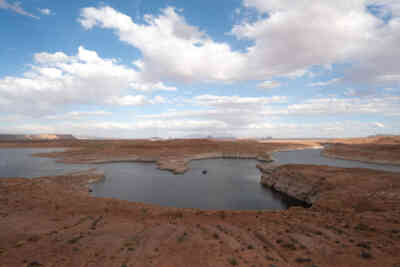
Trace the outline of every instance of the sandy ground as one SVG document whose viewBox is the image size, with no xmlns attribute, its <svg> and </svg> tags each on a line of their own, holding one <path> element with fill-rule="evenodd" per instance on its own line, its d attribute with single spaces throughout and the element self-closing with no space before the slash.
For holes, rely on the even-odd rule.
<svg viewBox="0 0 400 267">
<path fill-rule="evenodd" d="M 326 145 L 322 155 L 328 157 L 374 163 L 400 165 L 400 136 L 377 136 L 379 137 L 361 138 L 329 139 L 301 140 L 271 140 L 263 141 L 263 143 L 278 143 L 287 142 L 293 144 L 306 144 L 310 146 L 314 145 L 316 147 L 322 145 Z"/>
<path fill-rule="evenodd" d="M 120 267 L 137 266 L 345 266 L 400 266 L 400 175 L 394 173 L 357 169 L 346 169 L 305 165 L 284 165 L 274 170 L 272 174 L 276 182 L 293 181 L 286 188 L 294 188 L 307 185 L 314 197 L 312 208 L 292 208 L 286 211 L 203 211 L 199 210 L 167 208 L 113 199 L 89 197 L 87 183 L 103 178 L 101 175 L 91 172 L 77 173 L 73 175 L 27 179 L 22 178 L 0 179 L 0 266 L 116 266 Z M 136 156 L 155 161 L 182 160 L 212 152 L 230 155 L 260 155 L 281 149 L 298 148 L 301 144 L 262 144 L 255 142 L 214 142 L 203 140 L 189 142 L 177 140 L 163 145 L 156 142 L 122 141 L 96 142 L 88 141 L 27 143 L 22 146 L 75 148 L 60 154 L 50 154 L 64 160 L 111 160 Z M 1 144 L 10 147 L 18 144 Z"/>
</svg>

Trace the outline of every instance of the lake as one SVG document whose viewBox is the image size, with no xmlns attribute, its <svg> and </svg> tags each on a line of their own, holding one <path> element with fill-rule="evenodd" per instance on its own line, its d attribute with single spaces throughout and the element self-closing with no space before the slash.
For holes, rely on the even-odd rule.
<svg viewBox="0 0 400 267">
<path fill-rule="evenodd" d="M 31 178 L 43 176 L 53 176 L 95 168 L 105 173 L 106 179 L 90 186 L 92 190 L 92 195 L 98 197 L 109 197 L 164 206 L 221 210 L 258 210 L 262 209 L 277 210 L 286 209 L 290 206 L 299 204 L 261 185 L 260 180 L 261 173 L 256 167 L 258 161 L 249 159 L 220 159 L 196 160 L 189 163 L 189 170 L 183 174 L 175 175 L 171 172 L 158 170 L 155 163 L 116 163 L 91 165 L 87 164 L 69 164 L 57 163 L 53 159 L 33 157 L 30 154 L 39 153 L 45 153 L 55 151 L 60 151 L 64 149 L 33 149 L 12 148 L 8 149 L 0 149 L 0 177 L 26 177 Z M 284 164 L 291 163 L 325 165 L 341 167 L 354 167 L 393 171 L 400 171 L 400 166 L 374 164 L 321 157 L 319 149 L 300 150 L 274 153 L 273 156 L 277 164 Z"/>
</svg>

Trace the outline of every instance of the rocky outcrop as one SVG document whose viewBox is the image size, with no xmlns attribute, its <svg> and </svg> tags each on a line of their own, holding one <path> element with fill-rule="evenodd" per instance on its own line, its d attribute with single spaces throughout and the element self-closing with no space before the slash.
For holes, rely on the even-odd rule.
<svg viewBox="0 0 400 267">
<path fill-rule="evenodd" d="M 317 200 L 319 195 L 316 184 L 318 184 L 316 180 L 307 178 L 303 176 L 301 172 L 295 172 L 282 166 L 274 164 L 260 164 L 256 166 L 262 171 L 261 184 L 269 187 L 288 196 L 304 202 L 308 204 L 313 204 Z"/>
<path fill-rule="evenodd" d="M 342 212 L 344 209 L 355 211 L 376 211 L 385 210 L 395 205 L 392 203 L 400 203 L 400 194 L 397 192 L 400 187 L 400 173 L 387 172 L 358 168 L 341 168 L 326 166 L 287 164 L 282 166 L 268 165 L 257 165 L 262 173 L 261 182 L 262 184 L 293 198 L 311 204 L 319 209 L 328 209 L 332 211 Z"/>
</svg>

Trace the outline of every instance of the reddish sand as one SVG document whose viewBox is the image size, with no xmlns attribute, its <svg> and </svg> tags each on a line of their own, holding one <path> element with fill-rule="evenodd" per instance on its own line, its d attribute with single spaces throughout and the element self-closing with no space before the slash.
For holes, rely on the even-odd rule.
<svg viewBox="0 0 400 267">
<path fill-rule="evenodd" d="M 349 266 L 400 266 L 400 174 L 358 169 L 346 169 L 300 165 L 285 165 L 272 170 L 270 175 L 276 186 L 285 184 L 295 196 L 301 188 L 307 194 L 314 195 L 312 208 L 292 208 L 286 211 L 205 211 L 186 209 L 165 208 L 113 199 L 95 198 L 88 195 L 87 184 L 102 176 L 91 172 L 63 176 L 32 179 L 14 178 L 0 180 L 0 266 L 114 266 L 118 267 L 143 266 Z M 74 150 L 61 154 L 66 160 L 68 156 L 75 159 L 97 155 L 102 159 L 111 154 L 120 157 L 136 155 L 142 150 L 143 156 L 166 155 L 181 158 L 207 152 L 244 153 L 261 153 L 289 147 L 283 143 L 279 145 L 247 143 L 211 143 L 200 139 L 189 146 L 187 141 L 172 141 L 166 146 L 158 144 L 151 145 L 146 142 L 133 141 L 124 150 L 122 141 L 86 143 L 87 147 L 79 150 Z M 56 143 L 29 143 L 29 146 L 61 146 Z M 79 148 L 82 144 L 64 142 L 63 146 Z"/>
</svg>

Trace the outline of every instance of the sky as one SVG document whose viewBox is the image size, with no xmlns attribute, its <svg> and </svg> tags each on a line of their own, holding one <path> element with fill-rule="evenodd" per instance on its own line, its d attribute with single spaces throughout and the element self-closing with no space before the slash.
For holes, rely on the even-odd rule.
<svg viewBox="0 0 400 267">
<path fill-rule="evenodd" d="M 400 0 L 227 0 L 211 1 L 163 0 L 63 1 L 41 0 L 0 0 L 0 133 L 30 134 L 41 133 L 73 134 L 79 136 L 127 138 L 162 137 L 166 138 L 214 136 L 227 137 L 272 137 L 276 138 L 317 137 L 349 137 L 382 134 L 400 134 Z"/>
</svg>

